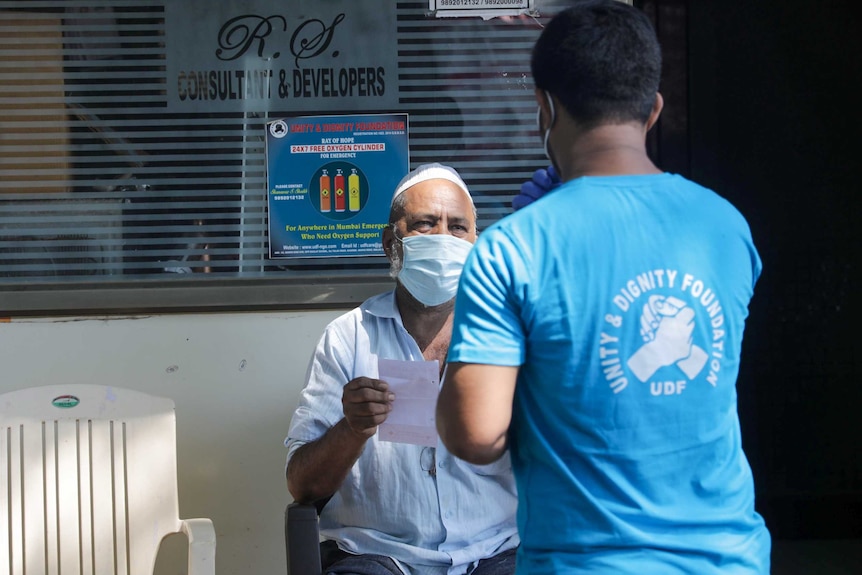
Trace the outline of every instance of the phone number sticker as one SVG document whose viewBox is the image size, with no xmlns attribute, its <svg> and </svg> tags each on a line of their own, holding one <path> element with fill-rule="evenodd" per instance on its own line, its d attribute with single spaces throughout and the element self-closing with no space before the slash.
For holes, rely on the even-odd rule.
<svg viewBox="0 0 862 575">
<path fill-rule="evenodd" d="M 535 0 L 429 0 L 429 9 L 438 17 L 479 16 L 487 19 L 499 16 L 514 16 L 522 14 L 533 14 Z"/>
</svg>

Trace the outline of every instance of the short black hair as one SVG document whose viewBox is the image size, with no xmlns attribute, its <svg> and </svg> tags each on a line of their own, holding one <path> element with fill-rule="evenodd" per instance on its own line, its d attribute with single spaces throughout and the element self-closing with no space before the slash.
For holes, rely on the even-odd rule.
<svg viewBox="0 0 862 575">
<path fill-rule="evenodd" d="M 646 122 L 653 106 L 661 75 L 661 50 L 652 24 L 642 11 L 617 0 L 588 0 L 577 4 L 557 14 L 544 29 L 532 52 L 531 69 L 536 87 L 554 95 L 578 123 L 588 128 L 607 123 Z"/>
</svg>

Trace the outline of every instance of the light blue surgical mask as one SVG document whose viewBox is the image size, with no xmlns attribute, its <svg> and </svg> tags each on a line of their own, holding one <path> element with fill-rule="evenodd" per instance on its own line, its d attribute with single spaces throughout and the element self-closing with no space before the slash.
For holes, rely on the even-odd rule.
<svg viewBox="0 0 862 575">
<path fill-rule="evenodd" d="M 397 277 L 400 282 L 416 300 L 429 307 L 438 306 L 453 299 L 456 294 L 462 269 L 473 244 L 467 241 L 448 234 L 426 234 L 405 237 L 401 240 L 403 247 L 403 262 Z"/>
</svg>

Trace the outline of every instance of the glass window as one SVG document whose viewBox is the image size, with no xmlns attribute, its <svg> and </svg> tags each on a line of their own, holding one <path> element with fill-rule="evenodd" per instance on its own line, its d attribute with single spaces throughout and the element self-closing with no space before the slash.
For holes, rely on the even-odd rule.
<svg viewBox="0 0 862 575">
<path fill-rule="evenodd" d="M 470 186 L 478 209 L 480 230 L 511 212 L 511 199 L 536 168 L 546 165 L 535 126 L 535 104 L 529 68 L 530 49 L 553 5 L 538 3 L 541 16 L 485 20 L 478 18 L 434 18 L 425 2 L 379 2 L 375 0 L 292 1 L 136 0 L 0 0 L 0 313 L 8 314 L 353 305 L 391 285 L 384 256 L 270 261 L 267 256 L 267 191 L 264 141 L 266 121 L 300 115 L 367 113 L 408 113 L 410 167 L 435 160 L 456 167 Z M 349 91 L 327 88 L 326 77 L 371 68 L 375 77 L 351 82 Z"/>
</svg>

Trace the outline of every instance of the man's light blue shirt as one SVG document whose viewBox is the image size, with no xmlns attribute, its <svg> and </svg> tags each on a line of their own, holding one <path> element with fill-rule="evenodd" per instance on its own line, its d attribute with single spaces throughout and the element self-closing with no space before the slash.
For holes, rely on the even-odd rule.
<svg viewBox="0 0 862 575">
<path fill-rule="evenodd" d="M 380 441 L 376 435 L 370 439 L 339 490 L 328 503 L 321 514 L 321 535 L 338 542 L 340 548 L 351 553 L 384 555 L 393 558 L 405 572 L 414 575 L 457 575 L 467 573 L 480 560 L 517 546 L 519 542 L 515 521 L 517 495 L 508 454 L 493 464 L 485 466 L 471 465 L 450 455 L 439 441 L 436 448 Z M 356 376 L 378 377 L 377 359 L 425 361 L 421 351 L 402 323 L 392 291 L 372 298 L 328 325 L 315 351 L 308 370 L 306 386 L 302 393 L 285 442 L 288 448 L 288 461 L 299 447 L 318 438 L 343 418 L 341 399 L 343 386 Z"/>
</svg>

